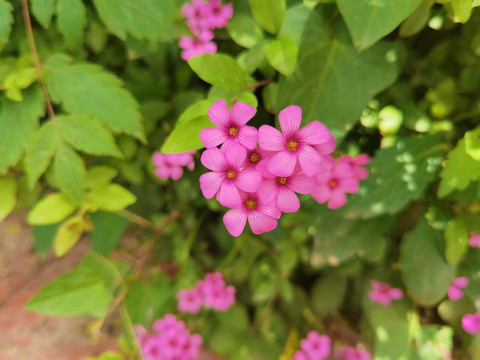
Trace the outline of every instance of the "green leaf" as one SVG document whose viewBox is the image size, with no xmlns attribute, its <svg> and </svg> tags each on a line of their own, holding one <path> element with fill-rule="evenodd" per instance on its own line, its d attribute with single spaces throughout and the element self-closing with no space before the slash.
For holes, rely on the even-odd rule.
<svg viewBox="0 0 480 360">
<path fill-rule="evenodd" d="M 20 157 L 30 135 L 35 131 L 38 126 L 38 120 L 44 113 L 45 108 L 44 104 L 44 100 L 40 90 L 37 86 L 25 91 L 24 102 L 14 102 L 1 97 L 0 102 L 0 170 L 0 174 L 5 173 L 9 167 L 16 164 Z"/>
<path fill-rule="evenodd" d="M 281 28 L 284 20 L 286 9 L 286 0 L 249 0 L 251 11 L 253 16 L 259 25 L 263 27 L 267 31 L 273 34 L 277 34 Z"/>
<path fill-rule="evenodd" d="M 188 64 L 199 77 L 206 82 L 227 91 L 239 91 L 245 88 L 247 84 L 245 72 L 231 56 L 223 54 L 207 54 L 189 59 Z"/>
<path fill-rule="evenodd" d="M 294 40 L 287 38 L 283 37 L 273 41 L 267 46 L 266 51 L 266 56 L 271 65 L 283 75 L 288 76 L 292 74 L 295 68 L 297 61 L 298 52 L 298 48 Z"/>
<path fill-rule="evenodd" d="M 69 197 L 61 193 L 55 193 L 47 195 L 37 202 L 27 216 L 27 221 L 29 225 L 45 225 L 54 224 L 64 219 L 72 213 L 74 212 L 77 207 L 75 203 L 71 201 Z"/>
<path fill-rule="evenodd" d="M 75 149 L 89 154 L 98 155 L 107 155 L 122 158 L 122 154 L 116 145 L 113 136 L 110 131 L 106 128 L 97 120 L 85 115 L 61 115 L 57 117 L 57 124 L 59 131 L 63 138 L 69 142 Z"/>
<path fill-rule="evenodd" d="M 466 132 L 464 136 L 465 142 L 465 149 L 467 154 L 475 160 L 480 161 L 480 127 L 478 127 L 474 130 Z"/>
<path fill-rule="evenodd" d="M 454 268 L 447 264 L 444 257 L 442 248 L 443 240 L 443 233 L 434 229 L 430 226 L 425 218 L 422 218 L 410 234 L 405 236 L 400 247 L 400 265 L 404 281 L 409 291 L 410 297 L 417 303 L 423 306 L 432 306 L 439 302 L 447 293 L 448 288 L 454 277 Z"/>
<path fill-rule="evenodd" d="M 446 163 L 440 175 L 441 179 L 438 192 L 438 197 L 443 197 L 455 190 L 461 190 L 466 189 L 471 182 L 480 178 L 480 161 L 474 159 L 467 154 L 466 141 L 467 140 L 463 139 L 458 142 L 456 147 L 448 154 Z"/>
<path fill-rule="evenodd" d="M 88 194 L 94 201 L 98 206 L 99 209 L 107 211 L 112 212 L 120 211 L 136 202 L 136 197 L 129 191 L 123 187 L 117 184 L 107 184 L 109 185 L 96 187 Z"/>
<path fill-rule="evenodd" d="M 84 163 L 80 156 L 67 144 L 60 142 L 54 157 L 53 168 L 56 181 L 61 190 L 62 190 L 73 198 L 78 203 L 82 201 L 85 195 L 84 189 L 85 187 L 85 180 L 86 172 Z"/>
<path fill-rule="evenodd" d="M 53 123 L 50 121 L 43 124 L 30 138 L 27 145 L 24 161 L 24 165 L 28 181 L 30 188 L 33 188 L 41 175 L 46 171 L 57 148 L 58 135 Z"/>
<path fill-rule="evenodd" d="M 199 131 L 205 128 L 215 127 L 209 119 L 208 116 L 200 116 L 184 122 L 180 125 L 176 126 L 162 147 L 160 152 L 167 153 L 181 153 L 192 150 L 197 150 L 203 148 L 204 146 L 199 136 Z"/>
<path fill-rule="evenodd" d="M 347 215 L 352 216 L 366 218 L 386 213 L 395 214 L 407 205 L 410 201 L 418 198 L 423 195 L 429 183 L 434 180 L 446 149 L 446 145 L 438 139 L 432 137 L 424 139 L 418 138 L 399 139 L 394 147 L 378 150 L 369 166 L 370 175 L 366 180 L 361 182 L 359 192 L 352 197 L 347 204 Z"/>
<path fill-rule="evenodd" d="M 90 234 L 92 249 L 96 252 L 106 257 L 110 255 L 110 253 L 116 246 L 120 240 L 123 233 L 126 228 L 131 222 L 126 218 L 113 213 L 98 211 L 91 215 L 91 220 L 93 224 L 93 230 Z"/>
<path fill-rule="evenodd" d="M 263 39 L 264 35 L 262 30 L 252 18 L 243 14 L 235 15 L 229 22 L 227 26 L 227 31 L 230 36 L 237 44 L 246 48 L 250 48 L 254 46 Z"/>
<path fill-rule="evenodd" d="M 341 14 L 347 25 L 356 47 L 360 52 L 370 47 L 383 37 L 391 32 L 419 6 L 422 0 L 403 0 L 400 2 L 396 0 L 384 0 L 380 1 L 362 0 L 336 0 Z"/>
<path fill-rule="evenodd" d="M 132 323 L 148 326 L 163 315 L 166 310 L 165 306 L 170 299 L 174 296 L 174 290 L 168 278 L 160 275 L 159 277 L 146 282 L 135 281 L 129 284 L 128 291 L 125 298 L 125 304 Z"/>
<path fill-rule="evenodd" d="M 454 265 L 458 263 L 468 249 L 469 231 L 465 222 L 461 217 L 457 216 L 449 221 L 445 230 L 445 240 L 446 244 L 445 253 L 445 258 L 449 264 Z"/>
<path fill-rule="evenodd" d="M 145 38 L 153 40 L 170 40 L 176 38 L 176 33 L 174 23 L 179 17 L 179 11 L 173 5 L 173 1 L 141 0 L 93 0 L 94 4 L 101 19 L 113 33 L 123 40 L 125 40 L 128 33 L 136 38 Z"/>
<path fill-rule="evenodd" d="M 47 86 L 53 101 L 60 103 L 71 113 L 86 114 L 104 123 L 116 133 L 125 133 L 131 135 L 145 142 L 141 117 L 138 103 L 128 91 L 121 87 L 122 83 L 120 79 L 97 65 L 87 63 L 73 64 L 63 61 L 57 56 L 49 59 L 45 65 Z"/>
<path fill-rule="evenodd" d="M 188 108 L 181 113 L 177 121 L 176 126 L 192 121 L 192 120 L 201 116 L 207 116 L 209 108 L 219 99 L 214 97 L 210 98 L 196 102 L 188 107 Z"/>
<path fill-rule="evenodd" d="M 14 18 L 12 13 L 14 9 L 12 5 L 8 1 L 0 0 L 0 51 L 3 47 L 3 45 L 7 43 L 10 35 L 12 25 L 14 22 Z"/>
<path fill-rule="evenodd" d="M 454 21 L 456 22 L 465 23 L 467 22 L 471 15 L 474 0 L 452 0 L 451 3 L 454 15 Z"/>
<path fill-rule="evenodd" d="M 401 25 L 399 31 L 399 36 L 404 38 L 412 36 L 416 34 L 422 30 L 426 26 L 429 19 L 430 12 L 430 8 L 428 8 L 425 4 L 421 3 L 415 11 L 407 18 L 405 20 Z"/>
<path fill-rule="evenodd" d="M 99 186 L 104 186 L 109 184 L 118 174 L 117 170 L 107 166 L 99 166 L 93 167 L 88 170 L 86 177 L 86 184 L 87 188 L 93 188 Z"/>
<path fill-rule="evenodd" d="M 83 216 L 75 216 L 68 219 L 60 225 L 55 235 L 53 245 L 55 254 L 57 257 L 61 257 L 64 255 L 77 243 L 84 231 L 91 229 L 90 223 L 86 222 Z"/>
<path fill-rule="evenodd" d="M 43 27 L 48 28 L 50 24 L 53 15 L 55 11 L 56 0 L 30 0 L 31 6 L 31 11 L 36 19 Z"/>
<path fill-rule="evenodd" d="M 321 318 L 325 317 L 337 309 L 341 305 L 347 289 L 347 278 L 337 273 L 332 273 L 323 277 L 314 283 L 311 291 L 312 307 L 316 315 Z"/>
<path fill-rule="evenodd" d="M 331 29 L 326 20 L 317 13 L 303 6 L 297 6 L 288 10 L 281 35 L 291 38 L 299 44 L 298 63 L 292 75 L 280 78 L 279 83 L 277 104 L 280 110 L 290 105 L 295 104 L 302 107 L 304 124 L 318 119 L 327 126 L 339 143 L 348 130 L 357 122 L 363 110 L 372 97 L 393 83 L 398 73 L 398 56 L 395 44 L 383 42 L 359 55 L 352 45 L 346 29 L 341 23 L 336 25 L 335 33 Z"/>
<path fill-rule="evenodd" d="M 16 205 L 17 201 L 17 195 L 18 187 L 15 178 L 11 177 L 6 177 L 4 178 L 0 178 L 0 222 L 4 220 L 14 209 Z"/>
<path fill-rule="evenodd" d="M 58 230 L 60 224 L 56 224 L 41 226 L 33 226 L 32 231 L 34 236 L 36 252 L 39 254 L 45 254 L 52 248 L 55 235 Z"/>
<path fill-rule="evenodd" d="M 41 290 L 27 303 L 26 308 L 37 312 L 60 316 L 85 315 L 90 315 L 100 318 L 104 317 L 107 313 L 108 307 L 113 298 L 112 294 L 107 287 L 113 283 L 113 277 L 109 274 L 110 269 L 96 257 L 92 255 L 88 255 L 80 264 L 70 271 L 51 282 Z"/>
<path fill-rule="evenodd" d="M 84 31 L 87 24 L 86 9 L 82 1 L 83 0 L 58 0 L 57 7 L 57 13 L 58 29 L 64 36 L 67 41 L 75 45 L 82 45 L 84 38 Z"/>
</svg>

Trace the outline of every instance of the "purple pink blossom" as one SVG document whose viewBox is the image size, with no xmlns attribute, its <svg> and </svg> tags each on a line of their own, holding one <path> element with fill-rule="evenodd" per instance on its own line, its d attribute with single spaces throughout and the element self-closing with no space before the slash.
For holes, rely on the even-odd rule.
<svg viewBox="0 0 480 360">
<path fill-rule="evenodd" d="M 326 359 L 330 356 L 331 350 L 331 339 L 326 335 L 321 335 L 315 331 L 310 331 L 305 339 L 301 339 L 300 345 L 301 349 L 296 352 L 291 360 L 321 360 Z"/>
<path fill-rule="evenodd" d="M 179 39 L 179 47 L 183 50 L 181 54 L 182 59 L 186 61 L 193 57 L 205 54 L 215 54 L 217 51 L 217 45 L 213 42 L 214 34 L 210 31 L 206 30 L 199 33 L 198 36 L 184 36 Z"/>
<path fill-rule="evenodd" d="M 154 172 L 158 177 L 164 180 L 171 178 L 172 180 L 176 180 L 180 179 L 183 175 L 183 166 L 185 166 L 191 171 L 193 170 L 195 165 L 193 156 L 197 151 L 190 151 L 185 153 L 175 154 L 166 154 L 159 152 L 155 152 L 152 157 L 152 163 L 156 168 Z"/>
<path fill-rule="evenodd" d="M 372 357 L 369 351 L 365 349 L 358 349 L 354 347 L 348 346 L 346 346 L 335 350 L 335 358 L 337 359 L 350 360 L 370 360 L 373 358 Z"/>
<path fill-rule="evenodd" d="M 221 272 L 207 273 L 204 280 L 198 280 L 195 287 L 188 289 L 181 290 L 177 293 L 178 303 L 177 309 L 182 313 L 190 313 L 195 314 L 199 312 L 202 307 L 222 312 L 228 310 L 235 302 L 235 287 L 225 284 Z"/>
<path fill-rule="evenodd" d="M 392 300 L 399 300 L 403 298 L 403 291 L 398 288 L 392 288 L 389 284 L 380 282 L 375 280 L 371 280 L 371 285 L 373 288 L 368 294 L 372 302 L 380 304 L 384 306 L 389 306 Z"/>
<path fill-rule="evenodd" d="M 448 296 L 450 300 L 455 301 L 460 299 L 463 297 L 463 293 L 462 289 L 466 287 L 469 283 L 468 278 L 464 277 L 458 277 L 453 280 L 448 289 Z"/>
<path fill-rule="evenodd" d="M 470 235 L 469 242 L 468 242 L 471 247 L 475 247 L 480 248 L 480 234 L 477 233 L 473 231 L 469 233 L 471 234 Z"/>
<path fill-rule="evenodd" d="M 474 314 L 465 314 L 462 318 L 462 328 L 467 332 L 471 334 L 476 333 L 480 336 L 480 311 L 478 311 Z"/>
<path fill-rule="evenodd" d="M 191 360 L 198 359 L 202 342 L 201 336 L 197 334 L 191 334 L 183 321 L 179 320 L 172 314 L 166 314 L 163 318 L 156 321 L 151 332 L 138 325 L 134 325 L 134 330 L 141 348 L 143 356 L 145 360 L 156 360 L 160 359 L 171 360 Z"/>
</svg>

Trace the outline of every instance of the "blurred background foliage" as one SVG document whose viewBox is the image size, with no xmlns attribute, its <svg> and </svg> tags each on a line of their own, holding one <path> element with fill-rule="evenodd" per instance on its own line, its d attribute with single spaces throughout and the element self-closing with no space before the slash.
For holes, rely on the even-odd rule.
<svg viewBox="0 0 480 360">
<path fill-rule="evenodd" d="M 175 293 L 192 285 L 208 271 L 219 270 L 237 289 L 237 305 L 227 312 L 184 316 L 192 328 L 203 336 L 205 347 L 229 359 L 289 359 L 306 333 L 313 329 L 330 335 L 338 346 L 364 344 L 379 359 L 480 359 L 480 339 L 461 330 L 461 316 L 480 307 L 480 253 L 466 244 L 471 231 L 480 231 L 479 179 L 480 175 L 479 105 L 480 65 L 480 16 L 478 0 L 424 0 L 384 1 L 382 8 L 367 0 L 233 0 L 234 15 L 227 28 L 216 32 L 219 54 L 182 61 L 176 39 L 189 32 L 180 14 L 182 0 L 154 1 L 88 0 L 37 0 L 23 1 L 0 1 L 0 221 L 14 209 L 27 211 L 39 256 L 51 251 L 60 257 L 86 236 L 93 250 L 81 264 L 43 289 L 27 306 L 32 310 L 58 315 L 88 314 L 99 319 L 92 323 L 92 333 L 106 331 L 105 318 L 116 326 L 120 349 L 127 358 L 135 358 L 136 350 L 131 324 L 147 325 L 176 308 Z M 197 178 L 204 172 L 198 161 L 196 169 L 176 182 L 159 180 L 153 173 L 152 152 L 180 152 L 202 148 L 197 131 L 210 125 L 205 112 L 218 98 L 249 103 L 258 109 L 252 125 L 274 124 L 277 112 L 292 103 L 302 107 L 304 124 L 319 119 L 334 133 L 337 143 L 336 155 L 367 153 L 372 157 L 369 176 L 341 210 L 330 210 L 304 195 L 300 212 L 284 215 L 276 230 L 258 237 L 247 231 L 233 239 L 222 224 L 223 207 L 202 197 Z M 371 278 L 405 289 L 407 296 L 389 307 L 376 306 L 367 298 Z M 446 298 L 448 286 L 456 275 L 471 279 L 464 298 L 454 303 Z M 127 227 L 135 239 L 118 243 Z"/>
</svg>

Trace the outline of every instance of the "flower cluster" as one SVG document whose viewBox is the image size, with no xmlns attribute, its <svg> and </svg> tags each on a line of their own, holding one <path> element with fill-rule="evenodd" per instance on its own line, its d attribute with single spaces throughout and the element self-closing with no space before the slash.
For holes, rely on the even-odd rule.
<svg viewBox="0 0 480 360">
<path fill-rule="evenodd" d="M 369 351 L 365 349 L 358 349 L 354 347 L 350 346 L 346 346 L 335 350 L 335 358 L 337 359 L 350 360 L 370 360 L 373 358 L 372 357 Z"/>
<path fill-rule="evenodd" d="M 166 154 L 159 152 L 155 152 L 152 157 L 153 164 L 156 168 L 155 173 L 158 177 L 164 180 L 168 180 L 170 178 L 173 180 L 179 180 L 183 175 L 183 170 L 182 166 L 186 166 L 190 171 L 194 170 L 195 165 L 193 156 L 197 151 L 189 151 L 185 153 L 175 154 Z"/>
<path fill-rule="evenodd" d="M 306 338 L 301 340 L 300 345 L 301 349 L 296 352 L 291 360 L 321 360 L 326 359 L 330 356 L 331 350 L 331 339 L 326 335 L 319 335 L 319 333 L 315 331 L 310 331 Z"/>
<path fill-rule="evenodd" d="M 350 192 L 355 192 L 358 188 L 358 181 L 367 177 L 367 170 L 360 166 L 370 161 L 365 154 L 354 159 L 348 156 L 342 157 L 336 166 L 333 158 L 329 154 L 334 150 L 335 144 L 333 136 L 325 126 L 318 121 L 313 121 L 301 128 L 302 111 L 300 107 L 293 105 L 284 109 L 279 113 L 280 131 L 270 125 L 263 125 L 258 130 L 254 127 L 246 125 L 255 115 L 255 109 L 251 106 L 241 102 L 234 103 L 230 112 L 225 100 L 217 100 L 208 111 L 208 116 L 216 128 L 207 128 L 200 131 L 200 137 L 206 149 L 201 158 L 202 164 L 211 171 L 200 176 L 200 185 L 203 195 L 209 199 L 215 196 L 220 204 L 230 209 L 223 218 L 225 226 L 231 235 L 238 236 L 243 232 L 247 219 L 254 234 L 259 234 L 273 230 L 276 226 L 281 213 L 291 213 L 299 210 L 300 202 L 297 194 L 321 193 L 325 174 L 330 177 L 326 185 L 333 186 L 335 181 Z"/>
<path fill-rule="evenodd" d="M 480 311 L 478 311 L 474 314 L 467 314 L 462 317 L 462 328 L 467 332 L 471 334 L 476 333 L 480 336 Z"/>
<path fill-rule="evenodd" d="M 202 342 L 201 336 L 197 334 L 190 334 L 183 321 L 179 320 L 172 314 L 166 314 L 163 318 L 156 321 L 153 326 L 153 331 L 149 332 L 141 326 L 137 325 L 133 327 L 138 341 L 141 347 L 142 353 L 145 360 L 191 360 L 198 359 Z"/>
<path fill-rule="evenodd" d="M 464 277 L 458 277 L 453 280 L 448 289 L 448 296 L 450 300 L 455 301 L 460 299 L 463 297 L 463 293 L 462 289 L 468 286 L 469 281 L 468 278 Z"/>
<path fill-rule="evenodd" d="M 384 306 L 389 306 L 392 300 L 399 300 L 403 298 L 403 291 L 398 288 L 391 288 L 389 284 L 380 282 L 375 280 L 371 280 L 371 284 L 373 288 L 368 294 L 370 299 L 372 302 L 380 304 Z"/>
<path fill-rule="evenodd" d="M 197 281 L 196 286 L 190 289 L 181 290 L 177 293 L 178 303 L 178 311 L 182 313 L 190 313 L 195 314 L 199 312 L 201 308 L 212 309 L 223 312 L 229 309 L 235 302 L 235 289 L 232 285 L 226 286 L 221 273 L 217 272 L 206 274 L 205 279 Z"/>
<path fill-rule="evenodd" d="M 228 20 L 233 16 L 233 8 L 231 4 L 222 5 L 220 0 L 210 0 L 206 3 L 202 0 L 192 0 L 192 2 L 184 5 L 182 9 L 182 14 L 188 25 L 193 36 L 187 36 L 179 38 L 179 47 L 183 49 L 181 56 L 185 61 L 193 57 L 205 54 L 214 54 L 217 50 L 217 45 L 212 41 L 214 37 L 213 29 L 218 28 L 223 28 L 227 26 Z"/>
</svg>

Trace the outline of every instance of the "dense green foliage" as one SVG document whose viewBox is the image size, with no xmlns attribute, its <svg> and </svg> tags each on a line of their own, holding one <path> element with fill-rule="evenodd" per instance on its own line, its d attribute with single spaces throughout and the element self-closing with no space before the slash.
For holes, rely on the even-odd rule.
<svg viewBox="0 0 480 360">
<path fill-rule="evenodd" d="M 27 220 L 34 230 L 36 251 L 64 256 L 86 234 L 93 250 L 77 267 L 46 286 L 27 305 L 32 310 L 57 315 L 88 314 L 101 320 L 113 313 L 123 321 L 119 347 L 127 359 L 137 355 L 131 324 L 148 325 L 168 312 L 175 312 L 177 290 L 190 287 L 208 271 L 222 271 L 227 282 L 237 287 L 237 304 L 225 313 L 208 312 L 183 318 L 204 338 L 204 346 L 229 359 L 290 359 L 303 336 L 312 328 L 330 335 L 338 345 L 363 343 L 377 359 L 442 359 L 452 352 L 452 358 L 480 359 L 480 337 L 461 330 L 461 315 L 475 312 L 480 300 L 480 250 L 468 246 L 469 231 L 480 231 L 480 132 L 479 128 L 480 38 L 478 0 L 233 0 L 234 15 L 226 29 L 217 31 L 218 53 L 181 60 L 177 39 L 189 32 L 181 15 L 182 0 L 36 0 L 22 1 L 0 1 L 0 222 L 14 209 L 28 211 Z M 203 148 L 198 131 L 212 126 L 206 112 L 217 99 L 246 102 L 257 109 L 252 125 L 275 124 L 278 111 L 293 104 L 303 107 L 303 125 L 317 119 L 326 125 L 337 139 L 336 155 L 366 153 L 371 156 L 370 175 L 342 209 L 330 210 L 304 195 L 300 212 L 284 215 L 275 231 L 257 236 L 246 230 L 239 238 L 230 237 L 221 220 L 225 210 L 213 200 L 204 200 L 197 180 L 204 171 L 198 160 L 196 169 L 176 182 L 159 180 L 153 173 L 152 152 L 178 153 Z M 385 308 L 368 300 L 371 278 L 405 289 L 405 298 Z M 470 278 L 465 297 L 456 302 L 445 298 L 451 281 L 460 275 Z M 118 244 L 127 226 L 137 240 Z"/>
</svg>

